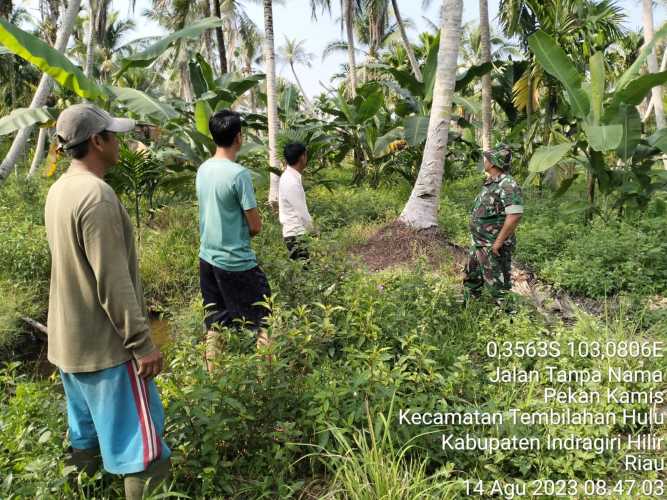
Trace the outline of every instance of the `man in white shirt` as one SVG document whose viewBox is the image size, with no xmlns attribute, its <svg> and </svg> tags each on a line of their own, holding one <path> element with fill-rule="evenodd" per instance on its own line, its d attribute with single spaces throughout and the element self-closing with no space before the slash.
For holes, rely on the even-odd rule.
<svg viewBox="0 0 667 500">
<path fill-rule="evenodd" d="M 282 225 L 284 240 L 288 249 L 290 260 L 309 260 L 309 253 L 302 236 L 312 231 L 314 226 L 308 210 L 302 182 L 302 174 L 307 164 L 307 152 L 305 146 L 300 143 L 288 143 L 284 148 L 283 155 L 288 166 L 280 177 L 279 188 L 279 220 Z"/>
</svg>

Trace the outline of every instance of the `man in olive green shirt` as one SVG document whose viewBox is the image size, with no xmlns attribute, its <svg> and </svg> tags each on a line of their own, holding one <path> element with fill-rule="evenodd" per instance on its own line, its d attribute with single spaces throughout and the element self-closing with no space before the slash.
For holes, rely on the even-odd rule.
<svg viewBox="0 0 667 500">
<path fill-rule="evenodd" d="M 50 187 L 45 206 L 46 231 L 52 260 L 48 322 L 48 359 L 60 369 L 67 402 L 69 435 L 72 446 L 72 462 L 90 473 L 96 468 L 97 455 L 101 454 L 104 467 L 108 472 L 125 475 L 126 498 L 140 499 L 147 479 L 154 485 L 168 476 L 170 451 L 162 439 L 164 413 L 153 378 L 162 370 L 162 355 L 151 339 L 143 293 L 139 275 L 133 228 L 129 216 L 112 189 L 103 179 L 106 172 L 119 161 L 119 143 L 114 133 L 133 130 L 134 120 L 114 118 L 104 111 L 90 104 L 79 104 L 64 110 L 59 117 L 56 128 L 60 147 L 72 157 L 71 167 Z"/>
</svg>

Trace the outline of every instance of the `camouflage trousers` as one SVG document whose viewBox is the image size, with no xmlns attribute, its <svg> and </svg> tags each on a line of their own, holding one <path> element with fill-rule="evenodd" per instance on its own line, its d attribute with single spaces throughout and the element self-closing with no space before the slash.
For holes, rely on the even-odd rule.
<svg viewBox="0 0 667 500">
<path fill-rule="evenodd" d="M 512 248 L 503 246 L 500 252 L 500 256 L 495 255 L 492 251 L 491 247 L 483 247 L 472 245 L 469 250 L 468 260 L 465 269 L 464 285 L 466 296 L 479 296 L 484 288 L 486 287 L 493 297 L 499 298 L 502 297 L 503 293 L 511 289 L 511 258 Z"/>
</svg>

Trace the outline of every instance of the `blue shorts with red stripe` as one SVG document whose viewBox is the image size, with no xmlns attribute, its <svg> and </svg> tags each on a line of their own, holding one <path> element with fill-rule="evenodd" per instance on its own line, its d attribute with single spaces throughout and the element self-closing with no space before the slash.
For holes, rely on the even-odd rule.
<svg viewBox="0 0 667 500">
<path fill-rule="evenodd" d="M 164 427 L 164 412 L 154 380 L 147 381 L 138 376 L 138 367 L 136 361 L 132 360 L 120 365 L 90 373 L 68 373 L 60 372 L 66 396 L 70 443 L 73 448 L 82 449 L 100 448 L 104 469 L 112 474 L 127 474 L 145 471 L 153 461 L 165 460 L 172 454 L 162 438 Z"/>
</svg>

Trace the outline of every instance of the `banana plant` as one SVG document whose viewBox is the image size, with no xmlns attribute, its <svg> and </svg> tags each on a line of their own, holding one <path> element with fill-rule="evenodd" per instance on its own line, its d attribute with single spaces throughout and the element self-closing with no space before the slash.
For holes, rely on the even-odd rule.
<svg viewBox="0 0 667 500">
<path fill-rule="evenodd" d="M 38 124 L 45 126 L 52 126 L 55 121 L 55 117 L 58 113 L 51 108 L 45 106 L 38 108 L 18 108 L 14 110 L 7 116 L 0 118 L 0 135 L 6 135 L 14 132 L 20 129 Z"/>
<path fill-rule="evenodd" d="M 375 160 L 375 144 L 379 136 L 395 126 L 386 107 L 383 88 L 378 82 L 370 81 L 358 87 L 356 96 L 351 100 L 339 89 L 328 102 L 320 107 L 323 112 L 334 117 L 328 124 L 332 132 L 338 138 L 339 150 L 336 161 L 341 162 L 351 151 L 355 169 L 353 181 L 356 185 L 365 178 L 370 164 Z"/>
<path fill-rule="evenodd" d="M 539 64 L 562 84 L 569 107 L 578 128 L 574 142 L 565 138 L 558 144 L 538 148 L 531 159 L 529 170 L 533 177 L 552 168 L 561 162 L 574 162 L 584 165 L 589 174 L 588 193 L 588 212 L 593 208 L 596 184 L 604 195 L 620 191 L 619 202 L 621 206 L 633 197 L 640 206 L 645 206 L 646 195 L 662 187 L 662 181 L 651 181 L 650 168 L 661 149 L 642 138 L 642 123 L 636 107 L 647 95 L 653 87 L 667 82 L 667 72 L 656 73 L 639 76 L 639 70 L 656 43 L 667 35 L 667 26 L 656 33 L 654 39 L 642 49 L 636 61 L 621 76 L 612 90 L 607 90 L 607 79 L 602 51 L 594 53 L 589 60 L 589 78 L 578 72 L 574 63 L 549 35 L 539 30 L 528 38 L 529 46 Z M 624 169 L 610 168 L 605 157 L 617 157 Z M 566 180 L 559 192 L 565 192 L 572 183 L 573 178 Z"/>
<path fill-rule="evenodd" d="M 81 98 L 93 101 L 102 106 L 110 107 L 115 100 L 140 118 L 155 124 L 163 124 L 168 120 L 176 118 L 177 112 L 172 106 L 162 100 L 135 89 L 99 84 L 86 77 L 78 66 L 74 65 L 66 56 L 51 47 L 37 37 L 0 18 L 0 44 L 5 50 L 18 56 L 52 77 L 60 86 L 73 92 Z M 182 39 L 196 37 L 206 30 L 218 26 L 222 21 L 216 18 L 207 18 L 168 36 L 139 53 L 130 56 L 121 63 L 122 68 L 115 80 L 126 70 L 133 67 L 144 67 L 150 64 L 165 51 L 178 44 Z M 26 126 L 29 120 L 34 124 L 45 124 L 57 118 L 57 110 L 50 109 L 49 112 L 17 110 L 10 115 L 2 119 L 3 133 L 10 133 Z"/>
<path fill-rule="evenodd" d="M 209 17 L 193 23 L 188 26 L 161 39 L 157 42 L 144 50 L 135 54 L 129 56 L 122 61 L 121 68 L 114 78 L 117 81 L 128 69 L 136 67 L 148 67 L 167 50 L 173 46 L 177 47 L 183 39 L 200 37 L 202 33 L 208 30 L 223 26 L 224 22 L 221 18 Z"/>
</svg>

